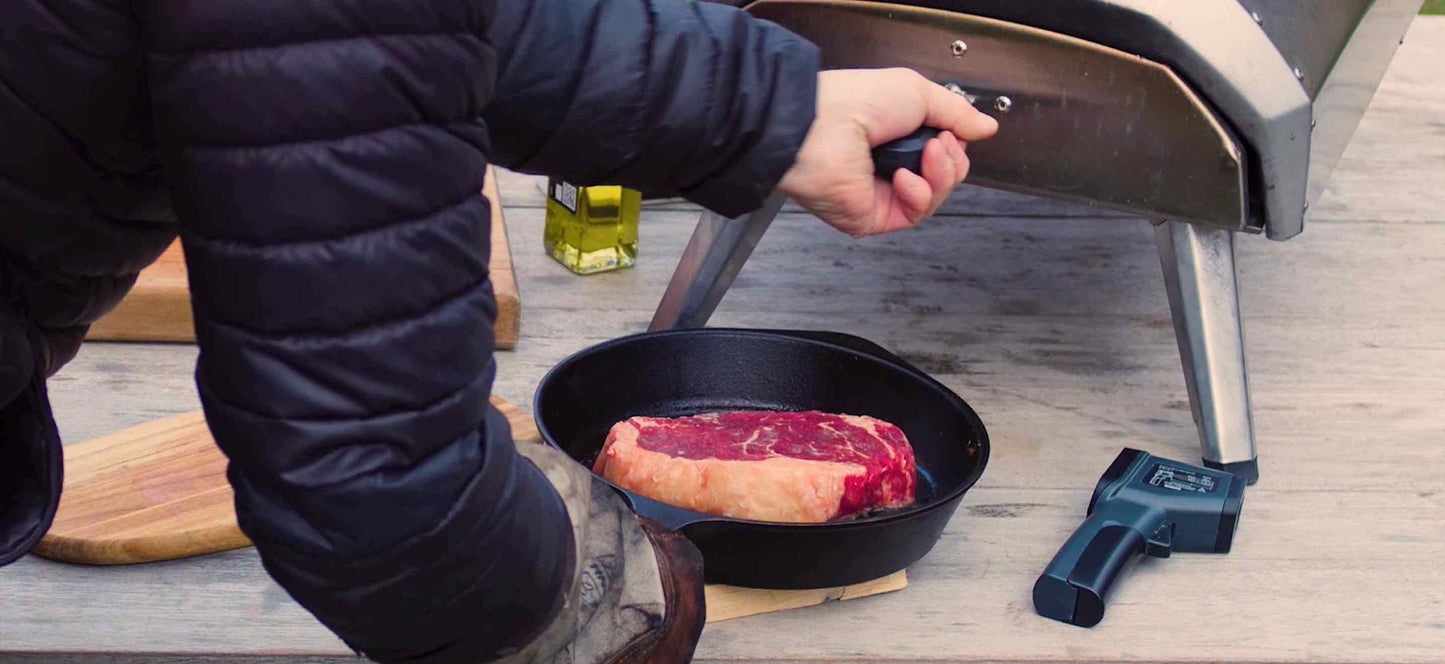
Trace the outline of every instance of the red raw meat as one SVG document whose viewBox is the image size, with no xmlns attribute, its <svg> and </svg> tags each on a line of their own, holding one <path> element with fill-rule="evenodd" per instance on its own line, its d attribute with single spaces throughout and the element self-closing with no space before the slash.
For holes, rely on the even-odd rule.
<svg viewBox="0 0 1445 664">
<path fill-rule="evenodd" d="M 702 512 L 738 518 L 779 522 L 824 522 L 874 508 L 904 505 L 913 502 L 916 480 L 914 454 L 904 434 L 897 426 L 871 417 L 817 412 L 729 411 L 679 418 L 634 417 L 614 425 L 592 470 L 620 487 L 665 503 Z"/>
</svg>

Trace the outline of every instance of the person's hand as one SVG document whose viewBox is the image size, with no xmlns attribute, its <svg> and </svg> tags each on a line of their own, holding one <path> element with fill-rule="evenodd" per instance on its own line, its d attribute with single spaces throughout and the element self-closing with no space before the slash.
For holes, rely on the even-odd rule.
<svg viewBox="0 0 1445 664">
<path fill-rule="evenodd" d="M 969 160 L 965 153 L 965 142 L 986 139 L 998 131 L 997 121 L 975 109 L 967 100 L 907 69 L 829 70 L 818 74 L 816 116 L 791 167 L 780 180 L 777 188 L 832 226 L 856 238 L 904 229 L 931 215 L 969 171 Z M 907 135 L 924 125 L 944 130 L 924 146 L 921 176 L 899 168 L 888 181 L 874 176 L 871 148 Z"/>
</svg>

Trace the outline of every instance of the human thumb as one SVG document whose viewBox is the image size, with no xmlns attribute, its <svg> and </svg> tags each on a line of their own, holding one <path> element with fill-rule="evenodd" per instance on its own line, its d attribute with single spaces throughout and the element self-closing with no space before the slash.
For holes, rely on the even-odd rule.
<svg viewBox="0 0 1445 664">
<path fill-rule="evenodd" d="M 974 141 L 983 140 L 993 136 L 999 128 L 998 122 L 993 118 L 979 111 L 963 96 L 950 92 L 945 88 L 925 79 L 926 125 L 952 131 L 957 138 L 963 141 Z"/>
</svg>

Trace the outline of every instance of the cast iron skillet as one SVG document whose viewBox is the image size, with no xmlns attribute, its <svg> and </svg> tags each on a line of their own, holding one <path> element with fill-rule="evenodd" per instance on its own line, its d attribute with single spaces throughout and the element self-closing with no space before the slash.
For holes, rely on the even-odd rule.
<svg viewBox="0 0 1445 664">
<path fill-rule="evenodd" d="M 977 481 L 987 462 L 989 445 L 985 428 L 973 410 L 950 390 L 870 341 L 838 333 L 707 328 L 642 334 L 609 341 L 586 349 L 562 361 L 543 378 L 536 393 L 533 411 L 544 440 L 591 468 L 612 424 L 632 416 L 681 416 L 722 409 L 816 410 L 874 416 L 899 425 L 914 448 L 918 471 L 917 500 L 910 506 L 847 521 L 818 524 L 781 524 L 720 517 L 666 505 L 614 486 L 637 512 L 682 532 L 703 551 L 707 581 L 760 588 L 818 588 L 858 583 L 902 570 L 931 551 L 966 491 Z"/>
</svg>

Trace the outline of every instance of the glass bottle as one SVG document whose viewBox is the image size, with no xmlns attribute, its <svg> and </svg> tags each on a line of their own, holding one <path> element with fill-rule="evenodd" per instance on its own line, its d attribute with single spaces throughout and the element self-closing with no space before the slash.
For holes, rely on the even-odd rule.
<svg viewBox="0 0 1445 664">
<path fill-rule="evenodd" d="M 635 264 L 637 249 L 637 234 L 642 192 L 615 185 L 577 186 L 554 178 L 548 180 L 544 238 L 544 243 L 549 255 L 577 274 L 589 274 L 630 267 Z"/>
</svg>

